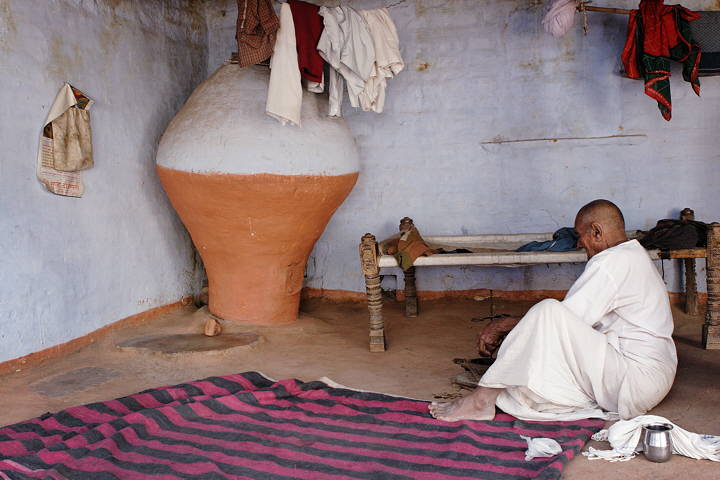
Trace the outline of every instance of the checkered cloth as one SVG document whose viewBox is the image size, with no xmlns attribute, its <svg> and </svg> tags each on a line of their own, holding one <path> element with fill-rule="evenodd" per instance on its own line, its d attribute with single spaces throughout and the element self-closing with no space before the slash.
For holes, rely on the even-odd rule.
<svg viewBox="0 0 720 480">
<path fill-rule="evenodd" d="M 689 23 L 693 38 L 698 44 L 702 51 L 702 56 L 699 65 L 699 74 L 702 76 L 713 76 L 720 75 L 720 11 L 701 11 L 699 19 Z"/>
<path fill-rule="evenodd" d="M 238 0 L 238 14 L 236 38 L 238 43 L 238 62 L 241 67 L 253 65 L 265 60 L 272 55 L 276 37 L 280 24 L 279 20 L 271 4 L 271 0 Z"/>
</svg>

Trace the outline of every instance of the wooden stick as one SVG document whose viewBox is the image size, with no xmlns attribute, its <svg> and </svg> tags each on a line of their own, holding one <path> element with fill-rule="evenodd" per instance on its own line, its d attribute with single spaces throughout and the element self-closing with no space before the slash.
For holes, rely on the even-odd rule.
<svg viewBox="0 0 720 480">
<path fill-rule="evenodd" d="M 578 6 L 578 11 L 583 9 L 587 11 L 596 12 L 608 13 L 619 14 L 630 14 L 633 10 L 625 9 L 614 8 L 604 7 L 598 7 L 586 5 Z"/>
</svg>

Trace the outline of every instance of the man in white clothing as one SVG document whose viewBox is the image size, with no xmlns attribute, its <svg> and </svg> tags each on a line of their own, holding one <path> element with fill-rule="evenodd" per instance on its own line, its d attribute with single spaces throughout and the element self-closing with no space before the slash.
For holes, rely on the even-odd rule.
<svg viewBox="0 0 720 480">
<path fill-rule="evenodd" d="M 672 338 L 673 322 L 665 284 L 644 248 L 635 240 L 627 240 L 622 212 L 608 200 L 596 200 L 580 208 L 573 226 L 579 235 L 578 246 L 586 251 L 589 260 L 583 273 L 573 285 L 563 301 L 546 299 L 532 307 L 522 319 L 511 317 L 494 321 L 481 332 L 478 344 L 480 352 L 488 355 L 500 345 L 495 362 L 482 377 L 476 390 L 471 394 L 454 402 L 429 405 L 430 413 L 436 418 L 448 421 L 494 419 L 496 405 L 507 413 L 526 420 L 570 420 L 582 418 L 608 418 L 608 411 L 627 419 L 643 414 L 659 403 L 671 388 L 677 365 L 676 349 Z"/>
</svg>

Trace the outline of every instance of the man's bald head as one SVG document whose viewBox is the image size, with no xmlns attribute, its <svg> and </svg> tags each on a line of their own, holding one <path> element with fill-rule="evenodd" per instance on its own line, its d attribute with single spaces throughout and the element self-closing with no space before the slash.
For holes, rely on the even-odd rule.
<svg viewBox="0 0 720 480">
<path fill-rule="evenodd" d="M 615 204 L 607 200 L 599 199 L 587 204 L 580 209 L 575 219 L 575 230 L 579 236 L 578 247 L 585 249 L 589 258 L 604 250 L 627 240 L 623 214 Z"/>
<path fill-rule="evenodd" d="M 624 218 L 622 212 L 614 203 L 604 199 L 597 199 L 587 204 L 580 209 L 576 217 L 576 224 L 579 220 L 581 224 L 585 224 L 594 222 L 598 222 L 603 224 L 610 228 L 618 229 L 624 232 L 625 228 Z"/>
</svg>

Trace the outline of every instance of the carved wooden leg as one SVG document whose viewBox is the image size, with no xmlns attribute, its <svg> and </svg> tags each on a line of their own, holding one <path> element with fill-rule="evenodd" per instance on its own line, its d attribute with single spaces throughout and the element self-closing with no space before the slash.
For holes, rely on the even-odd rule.
<svg viewBox="0 0 720 480">
<path fill-rule="evenodd" d="M 384 333 L 384 323 L 382 313 L 382 303 L 381 280 L 379 273 L 379 268 L 377 258 L 377 242 L 375 237 L 368 233 L 362 237 L 360 245 L 361 268 L 365 277 L 366 291 L 368 299 L 369 321 L 370 332 L 369 333 L 369 348 L 371 352 L 383 352 L 386 348 Z"/>
<path fill-rule="evenodd" d="M 408 317 L 417 317 L 418 313 L 418 308 L 416 284 L 415 271 L 415 267 L 411 267 L 406 271 L 404 272 L 405 292 L 405 315 Z"/>
<path fill-rule="evenodd" d="M 707 305 L 707 309 L 703 331 L 702 341 L 704 349 L 720 349 L 720 223 L 715 222 L 708 225 L 706 270 L 707 274 L 707 290 L 708 296 Z"/>
</svg>

